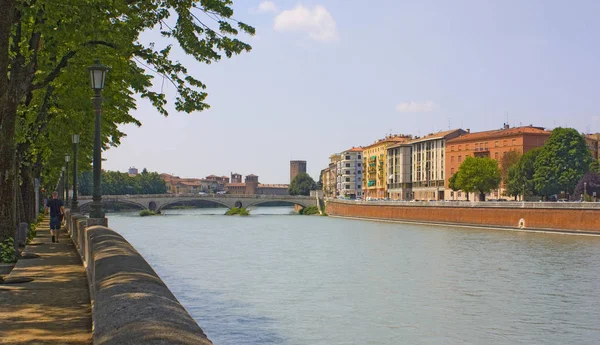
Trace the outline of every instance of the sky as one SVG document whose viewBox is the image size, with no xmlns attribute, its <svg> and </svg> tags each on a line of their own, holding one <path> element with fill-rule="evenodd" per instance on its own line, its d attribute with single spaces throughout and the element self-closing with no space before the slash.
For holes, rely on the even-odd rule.
<svg viewBox="0 0 600 345">
<path fill-rule="evenodd" d="M 329 155 L 356 146 L 366 146 L 390 133 L 422 135 L 451 128 L 469 128 L 472 132 L 501 128 L 506 121 L 512 126 L 532 124 L 549 128 L 569 126 L 583 132 L 600 132 L 600 46 L 598 42 L 600 1 L 507 0 L 485 1 L 380 0 L 376 1 L 349 0 L 287 1 L 234 0 L 234 17 L 255 27 L 256 36 L 241 35 L 240 39 L 252 45 L 252 51 L 208 65 L 199 63 L 176 48 L 172 59 L 183 62 L 193 74 L 207 85 L 209 110 L 189 114 L 176 112 L 173 107 L 175 96 L 174 87 L 162 86 L 169 102 L 169 117 L 164 117 L 142 99 L 132 114 L 144 124 L 140 127 L 129 125 L 120 128 L 127 134 L 120 146 L 104 152 L 103 169 L 125 171 L 131 166 L 186 177 L 204 177 L 211 174 L 228 175 L 232 172 L 258 175 L 261 183 L 289 183 L 289 160 L 306 160 L 308 173 L 316 180 L 329 161 Z M 144 42 L 167 42 L 154 32 L 148 32 L 140 39 Z M 154 90 L 161 90 L 161 78 L 157 78 Z"/>
</svg>

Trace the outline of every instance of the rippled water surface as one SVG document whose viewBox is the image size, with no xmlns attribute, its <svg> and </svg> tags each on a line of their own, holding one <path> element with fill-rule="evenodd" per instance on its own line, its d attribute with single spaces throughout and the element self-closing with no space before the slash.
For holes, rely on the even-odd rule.
<svg viewBox="0 0 600 345">
<path fill-rule="evenodd" d="M 173 210 L 162 216 L 142 218 L 133 213 L 109 214 L 109 225 L 128 239 L 152 266 L 216 345 L 311 344 L 331 345 L 356 344 L 600 344 L 600 237 L 591 237 L 398 224 L 290 215 L 291 208 L 258 208 L 248 217 L 225 217 L 223 209 Z"/>
</svg>

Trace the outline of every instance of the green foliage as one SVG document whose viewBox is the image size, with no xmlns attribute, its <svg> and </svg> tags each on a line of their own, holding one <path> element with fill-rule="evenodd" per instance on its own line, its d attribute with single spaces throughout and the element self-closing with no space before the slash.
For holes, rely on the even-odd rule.
<svg viewBox="0 0 600 345">
<path fill-rule="evenodd" d="M 243 216 L 248 216 L 249 214 L 249 213 L 246 208 L 237 208 L 235 207 L 230 209 L 224 214 L 230 216 L 236 215 Z"/>
<path fill-rule="evenodd" d="M 546 143 L 542 148 L 534 164 L 534 180 L 536 190 L 542 195 L 548 195 L 557 194 L 563 191 L 568 194 L 572 192 L 577 183 L 590 168 L 593 159 L 582 135 L 574 129 L 570 128 L 557 128 L 553 130 L 551 135 Z"/>
<path fill-rule="evenodd" d="M 290 195 L 302 195 L 306 196 L 310 195 L 310 191 L 317 189 L 317 185 L 310 175 L 306 173 L 299 173 L 291 182 L 288 191 Z"/>
<path fill-rule="evenodd" d="M 542 148 L 537 148 L 529 151 L 522 155 L 517 163 L 510 167 L 508 171 L 508 178 L 506 186 L 506 194 L 512 196 L 522 195 L 524 192 L 526 196 L 528 195 L 536 195 L 534 176 L 534 164 Z"/>
<path fill-rule="evenodd" d="M 0 243 L 0 258 L 2 262 L 7 263 L 11 263 L 16 262 L 18 258 L 17 255 L 16 251 L 14 247 L 14 239 L 12 237 L 5 239 L 4 242 Z"/>
<path fill-rule="evenodd" d="M 502 157 L 500 162 L 501 176 L 502 180 L 505 184 L 508 182 L 509 176 L 508 178 L 510 168 L 514 166 L 514 165 L 518 163 L 522 155 L 517 151 L 508 151 Z"/>
<path fill-rule="evenodd" d="M 167 188 L 165 183 L 157 172 L 148 173 L 145 169 L 141 173 L 134 176 L 129 176 L 129 174 L 116 171 L 102 171 L 102 178 L 101 187 L 103 195 L 109 195 L 162 194 L 166 193 Z M 79 191 L 80 195 L 91 195 L 93 191 L 93 176 L 92 172 L 83 172 L 79 181 Z"/>
<path fill-rule="evenodd" d="M 573 193 L 578 196 L 581 195 L 593 197 L 594 193 L 597 197 L 600 197 L 600 174 L 593 172 L 587 172 L 578 182 Z"/>
<path fill-rule="evenodd" d="M 319 210 L 317 206 L 310 206 L 308 207 L 302 208 L 299 212 L 299 214 L 304 215 L 310 215 L 319 214 Z"/>
<path fill-rule="evenodd" d="M 460 166 L 456 177 L 455 186 L 466 192 L 478 192 L 482 195 L 489 192 L 494 189 L 498 188 L 501 180 L 501 174 L 496 161 L 486 157 L 481 158 L 467 157 Z"/>
<path fill-rule="evenodd" d="M 448 187 L 454 191 L 456 191 L 460 190 L 456 183 L 457 173 L 454 173 L 449 179 L 448 183 Z"/>
<path fill-rule="evenodd" d="M 143 217 L 148 216 L 153 216 L 158 214 L 152 210 L 146 209 L 139 212 L 139 215 Z"/>
</svg>

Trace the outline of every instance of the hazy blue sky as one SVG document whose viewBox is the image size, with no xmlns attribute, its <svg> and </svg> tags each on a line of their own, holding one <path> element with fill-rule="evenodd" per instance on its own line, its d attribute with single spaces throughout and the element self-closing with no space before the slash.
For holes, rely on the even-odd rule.
<svg viewBox="0 0 600 345">
<path fill-rule="evenodd" d="M 161 117 L 147 102 L 141 102 L 134 115 L 143 122 L 143 127 L 125 126 L 127 136 L 120 147 L 108 150 L 103 168 L 124 171 L 130 166 L 189 177 L 203 177 L 210 174 L 229 175 L 230 171 L 259 174 L 261 183 L 288 183 L 290 159 L 308 160 L 308 171 L 316 180 L 320 170 L 327 165 L 329 154 L 355 146 L 368 144 L 390 132 L 422 135 L 451 127 L 469 128 L 473 131 L 500 128 L 507 117 L 510 125 L 531 124 L 547 127 L 570 126 L 582 131 L 600 132 L 600 40 L 600 1 L 500 0 L 495 1 L 353 0 L 286 1 L 236 0 L 235 17 L 257 27 L 257 37 L 241 36 L 253 46 L 252 52 L 210 65 L 199 64 L 183 54 L 175 56 L 208 86 L 210 110 L 191 114 L 172 112 L 168 118 Z M 172 105 L 175 91 L 165 83 L 165 90 Z M 143 41 L 157 40 L 153 34 L 147 34 Z"/>
</svg>

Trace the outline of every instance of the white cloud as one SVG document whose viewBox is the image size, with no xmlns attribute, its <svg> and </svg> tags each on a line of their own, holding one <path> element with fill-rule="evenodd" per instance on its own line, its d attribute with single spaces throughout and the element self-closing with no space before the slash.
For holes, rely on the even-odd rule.
<svg viewBox="0 0 600 345">
<path fill-rule="evenodd" d="M 334 41 L 338 39 L 338 34 L 335 21 L 326 8 L 320 5 L 316 5 L 313 9 L 307 8 L 301 5 L 299 5 L 291 10 L 286 10 L 277 15 L 274 22 L 274 30 L 282 32 L 288 31 L 293 32 L 306 32 L 313 39 L 324 42 L 330 41 Z"/>
<path fill-rule="evenodd" d="M 402 103 L 396 106 L 396 111 L 399 112 L 430 112 L 434 110 L 438 106 L 432 101 L 426 101 L 422 103 L 419 103 L 412 101 L 408 102 Z"/>
<path fill-rule="evenodd" d="M 272 12 L 274 13 L 278 11 L 278 9 L 276 5 L 271 1 L 262 1 L 259 5 L 257 9 L 255 9 L 256 12 L 261 13 L 265 13 Z"/>
</svg>

